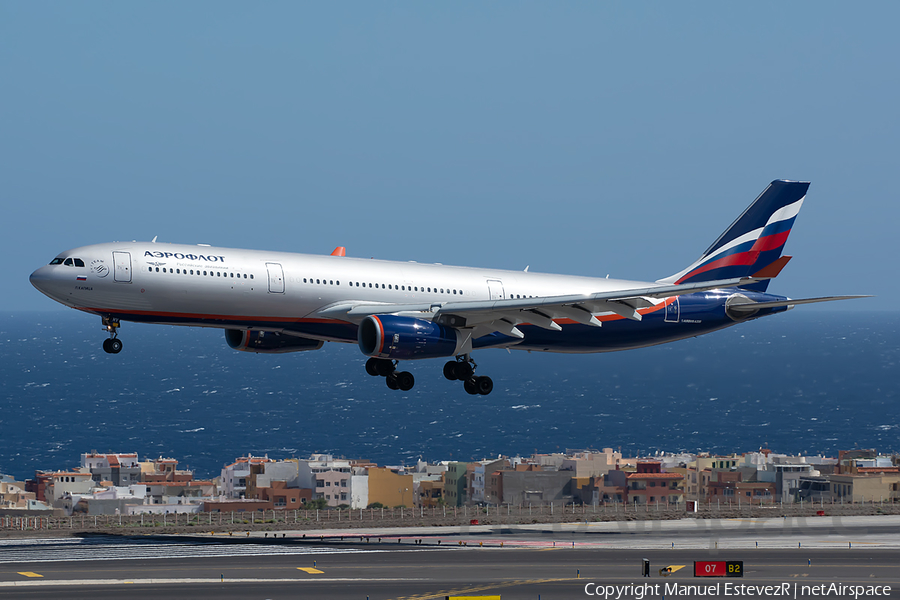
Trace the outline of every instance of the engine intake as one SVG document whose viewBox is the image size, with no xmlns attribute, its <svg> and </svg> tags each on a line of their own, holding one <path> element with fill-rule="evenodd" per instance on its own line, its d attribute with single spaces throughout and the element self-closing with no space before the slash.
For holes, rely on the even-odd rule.
<svg viewBox="0 0 900 600">
<path fill-rule="evenodd" d="M 455 356 L 461 341 L 461 335 L 458 330 L 423 319 L 390 315 L 370 315 L 363 320 L 358 329 L 358 345 L 363 354 L 373 357 L 401 360 L 433 358 Z"/>
<path fill-rule="evenodd" d="M 233 349 L 241 351 L 270 354 L 294 352 L 312 350 L 316 350 L 322 347 L 325 342 L 275 332 L 225 329 L 226 344 Z"/>
</svg>

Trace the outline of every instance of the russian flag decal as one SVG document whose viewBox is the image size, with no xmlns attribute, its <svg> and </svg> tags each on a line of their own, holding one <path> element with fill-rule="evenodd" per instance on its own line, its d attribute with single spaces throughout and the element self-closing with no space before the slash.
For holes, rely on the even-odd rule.
<svg viewBox="0 0 900 600">
<path fill-rule="evenodd" d="M 79 276 L 75 279 L 77 279 L 77 281 L 86 281 L 87 278 L 83 276 Z"/>
</svg>

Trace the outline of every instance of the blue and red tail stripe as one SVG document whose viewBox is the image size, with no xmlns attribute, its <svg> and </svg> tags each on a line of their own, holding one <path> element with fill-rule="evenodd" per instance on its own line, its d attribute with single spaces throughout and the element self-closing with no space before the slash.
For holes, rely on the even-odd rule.
<svg viewBox="0 0 900 600">
<path fill-rule="evenodd" d="M 760 271 L 779 259 L 806 194 L 809 183 L 778 180 L 772 182 L 742 214 L 707 250 L 697 261 L 684 270 L 659 282 L 679 284 L 749 276 Z M 761 281 L 746 288 L 764 292 L 769 281 Z"/>
</svg>

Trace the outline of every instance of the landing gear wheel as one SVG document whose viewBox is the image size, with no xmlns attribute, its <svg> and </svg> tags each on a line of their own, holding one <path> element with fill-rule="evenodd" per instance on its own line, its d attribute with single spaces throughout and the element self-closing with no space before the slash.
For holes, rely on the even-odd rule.
<svg viewBox="0 0 900 600">
<path fill-rule="evenodd" d="M 365 364 L 365 369 L 368 374 L 372 376 L 379 376 L 378 365 L 379 359 L 375 358 L 369 358 Z"/>
<path fill-rule="evenodd" d="M 102 316 L 102 322 L 104 330 L 107 331 L 110 337 L 104 341 L 102 345 L 103 349 L 106 353 L 115 354 L 119 353 L 122 349 L 122 342 L 117 339 L 117 331 L 120 326 L 120 323 L 118 319 L 110 316 Z"/>
<path fill-rule="evenodd" d="M 471 395 L 475 395 L 479 393 L 476 381 L 476 378 L 472 377 L 465 380 L 464 383 L 464 388 L 467 393 Z"/>
<path fill-rule="evenodd" d="M 387 377 L 395 372 L 396 368 L 393 362 L 389 360 L 385 359 L 377 359 L 376 367 L 378 375 L 382 376 Z"/>
<path fill-rule="evenodd" d="M 450 361 L 444 364 L 443 373 L 446 379 L 453 381 L 453 380 L 457 380 L 456 371 L 457 365 L 458 363 L 454 361 Z"/>
<path fill-rule="evenodd" d="M 415 383 L 414 376 L 409 372 L 403 371 L 388 377 L 395 377 L 398 386 L 401 391 L 408 391 L 412 389 Z"/>
<path fill-rule="evenodd" d="M 466 381 L 472 377 L 474 370 L 471 364 L 467 362 L 457 362 L 454 367 L 456 379 Z"/>
<path fill-rule="evenodd" d="M 398 390 L 399 388 L 398 376 L 393 373 L 385 377 L 387 387 L 392 390 Z"/>
<path fill-rule="evenodd" d="M 478 393 L 482 395 L 486 395 L 490 394 L 493 388 L 493 383 L 490 377 L 485 376 L 475 377 L 475 386 Z"/>
</svg>

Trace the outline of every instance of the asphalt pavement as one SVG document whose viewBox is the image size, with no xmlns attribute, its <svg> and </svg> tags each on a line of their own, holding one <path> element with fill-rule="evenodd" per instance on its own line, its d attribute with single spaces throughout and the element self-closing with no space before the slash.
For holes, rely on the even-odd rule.
<svg viewBox="0 0 900 600">
<path fill-rule="evenodd" d="M 188 537 L 93 538 L 62 540 L 0 542 L 0 597 L 19 598 L 264 598 L 417 599 L 494 595 L 507 599 L 607 598 L 634 599 L 673 597 L 821 597 L 894 597 L 900 584 L 900 523 L 895 519 L 865 518 L 837 523 L 740 523 L 671 523 L 657 528 L 634 524 L 632 529 L 598 527 L 533 529 L 525 531 L 469 530 L 463 531 L 375 531 L 380 536 L 331 537 L 320 531 L 321 538 L 262 537 L 227 538 L 207 533 Z M 742 577 L 694 577 L 694 561 L 719 565 L 739 562 Z M 642 576 L 643 558 L 650 561 L 649 577 Z"/>
</svg>

